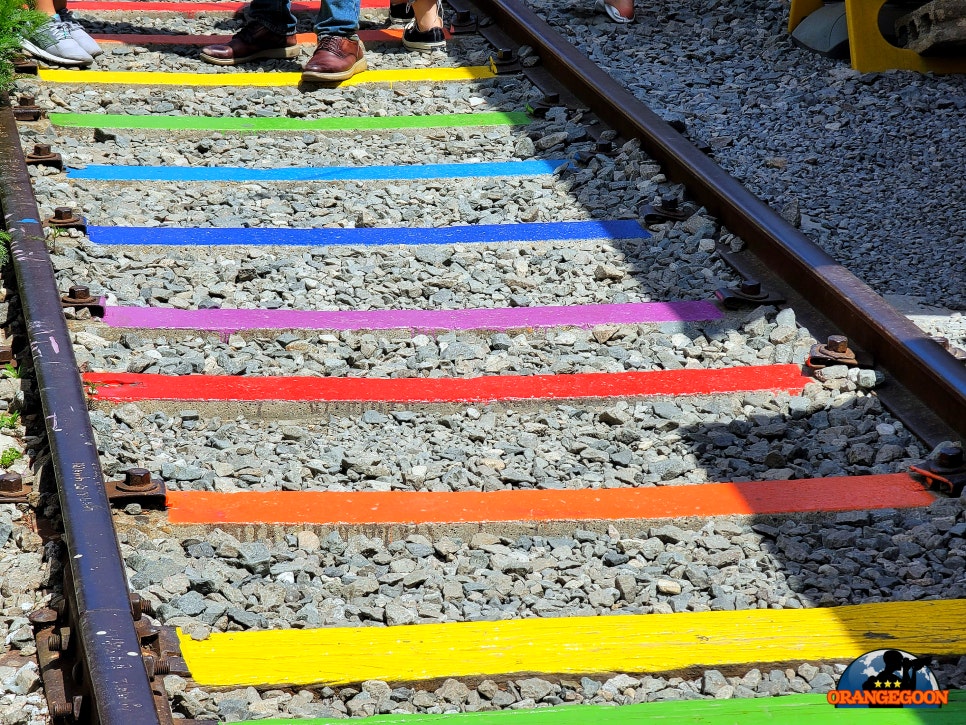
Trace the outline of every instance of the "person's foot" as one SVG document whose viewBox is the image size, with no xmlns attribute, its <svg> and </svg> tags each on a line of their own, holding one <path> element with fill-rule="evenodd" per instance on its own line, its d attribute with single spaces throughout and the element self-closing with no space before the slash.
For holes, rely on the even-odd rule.
<svg viewBox="0 0 966 725">
<path fill-rule="evenodd" d="M 432 51 L 445 48 L 446 44 L 445 36 L 442 27 L 433 27 L 425 31 L 420 29 L 417 22 L 414 18 L 403 32 L 402 45 L 408 49 L 424 52 Z"/>
<path fill-rule="evenodd" d="M 400 24 L 408 22 L 414 18 L 414 11 L 412 7 L 407 1 L 396 3 L 391 3 L 389 7 L 389 18 L 391 24 Z"/>
<path fill-rule="evenodd" d="M 319 37 L 317 48 L 312 57 L 305 66 L 302 75 L 302 80 L 309 82 L 322 82 L 343 81 L 368 68 L 363 43 L 357 38 L 352 39 L 340 36 L 323 35 Z"/>
<path fill-rule="evenodd" d="M 66 9 L 58 10 L 58 15 L 62 24 L 67 26 L 70 37 L 86 52 L 91 56 L 95 58 L 103 53 L 103 51 L 93 38 L 89 35 L 80 23 L 75 20 L 70 11 Z"/>
<path fill-rule="evenodd" d="M 605 14 L 615 23 L 624 24 L 633 22 L 635 16 L 633 0 L 596 0 L 595 6 L 596 10 Z"/>
<path fill-rule="evenodd" d="M 227 44 L 221 44 L 206 46 L 202 49 L 200 57 L 207 62 L 219 65 L 235 65 L 259 59 L 283 59 L 297 57 L 299 53 L 295 35 L 284 35 L 270 30 L 259 23 L 250 20 Z"/>
<path fill-rule="evenodd" d="M 56 65 L 77 67 L 90 65 L 93 61 L 93 57 L 87 52 L 72 38 L 68 27 L 60 22 L 59 18 L 54 18 L 34 31 L 29 38 L 21 39 L 21 46 L 24 51 L 35 58 L 43 60 Z"/>
</svg>

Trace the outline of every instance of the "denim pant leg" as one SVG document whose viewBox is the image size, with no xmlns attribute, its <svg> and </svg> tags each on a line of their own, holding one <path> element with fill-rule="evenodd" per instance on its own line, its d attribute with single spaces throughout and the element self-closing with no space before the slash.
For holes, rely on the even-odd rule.
<svg viewBox="0 0 966 725">
<path fill-rule="evenodd" d="M 257 22 L 273 32 L 288 35 L 295 34 L 297 22 L 291 11 L 290 3 L 285 0 L 252 0 L 248 13 L 248 18 Z"/>
<path fill-rule="evenodd" d="M 321 6 L 314 28 L 319 35 L 332 35 L 348 37 L 355 35 L 358 31 L 361 6 L 361 0 L 321 0 Z"/>
</svg>

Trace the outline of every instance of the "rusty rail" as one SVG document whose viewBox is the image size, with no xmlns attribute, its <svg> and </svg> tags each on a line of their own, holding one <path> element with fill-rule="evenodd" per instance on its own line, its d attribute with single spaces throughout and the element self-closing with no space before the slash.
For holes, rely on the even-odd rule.
<svg viewBox="0 0 966 725">
<path fill-rule="evenodd" d="M 775 273 L 874 357 L 875 361 L 960 435 L 966 437 L 966 368 L 877 294 L 691 144 L 524 5 L 510 0 L 472 0 L 475 6 L 493 18 L 516 42 L 534 48 L 546 69 L 603 120 L 627 138 L 639 138 L 644 149 L 663 166 L 668 176 L 686 185 L 691 196 L 719 218 L 723 224 L 748 243 L 750 249 Z"/>
<path fill-rule="evenodd" d="M 73 592 L 64 592 L 72 601 L 76 625 L 72 635 L 80 640 L 85 678 L 93 705 L 88 711 L 92 722 L 104 725 L 151 725 L 160 724 L 132 615 L 123 562 L 117 543 L 93 431 L 86 413 L 87 405 L 47 249 L 9 98 L 0 94 L 0 198 L 6 229 L 11 237 L 11 250 L 41 402 L 59 498 Z M 65 412 L 72 414 L 70 420 L 62 419 Z"/>
</svg>

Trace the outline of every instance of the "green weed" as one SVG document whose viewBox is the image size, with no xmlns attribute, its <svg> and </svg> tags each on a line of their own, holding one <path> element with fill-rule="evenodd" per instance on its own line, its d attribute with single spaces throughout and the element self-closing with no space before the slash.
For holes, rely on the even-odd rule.
<svg viewBox="0 0 966 725">
<path fill-rule="evenodd" d="M 0 230 L 0 269 L 6 267 L 10 260 L 10 245 L 12 240 L 10 235 L 7 231 Z"/>
<path fill-rule="evenodd" d="M 19 413 L 14 412 L 12 413 L 0 413 L 0 429 L 16 428 L 19 423 L 20 419 Z"/>
<path fill-rule="evenodd" d="M 0 91 L 8 91 L 13 79 L 13 69 L 12 58 L 20 52 L 21 46 L 21 38 L 26 35 L 30 35 L 34 30 L 49 20 L 48 16 L 33 9 L 33 2 L 26 2 L 22 0 L 0 0 Z"/>
<path fill-rule="evenodd" d="M 6 468 L 10 466 L 13 462 L 22 458 L 23 454 L 15 448 L 7 448 L 0 455 L 0 467 Z"/>
<path fill-rule="evenodd" d="M 18 379 L 22 377 L 21 369 L 12 363 L 8 363 L 1 368 L 0 369 L 0 378 Z"/>
</svg>

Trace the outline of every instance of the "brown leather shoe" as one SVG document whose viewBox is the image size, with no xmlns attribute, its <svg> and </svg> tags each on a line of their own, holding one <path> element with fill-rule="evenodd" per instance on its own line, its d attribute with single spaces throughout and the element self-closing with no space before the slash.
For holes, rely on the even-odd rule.
<svg viewBox="0 0 966 725">
<path fill-rule="evenodd" d="M 300 52 L 294 35 L 287 36 L 273 32 L 256 22 L 248 22 L 239 32 L 234 35 L 228 44 L 211 45 L 203 48 L 200 57 L 207 62 L 219 65 L 234 65 L 258 59 L 280 59 L 296 57 Z"/>
<path fill-rule="evenodd" d="M 302 80 L 310 82 L 325 82 L 346 80 L 355 74 L 367 69 L 364 46 L 361 41 L 338 36 L 327 35 L 319 37 L 318 45 L 310 61 L 306 64 L 302 74 Z"/>
</svg>

